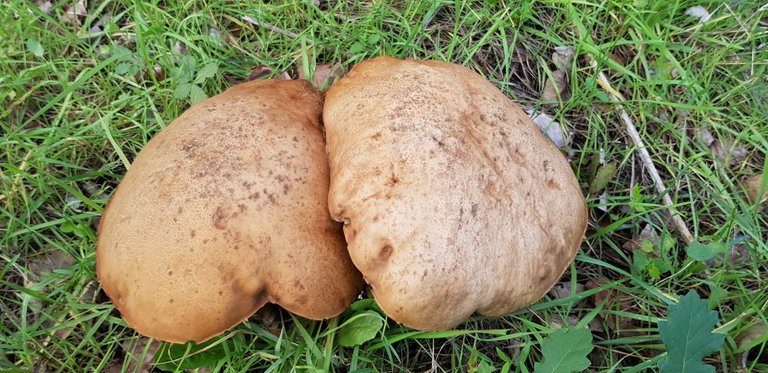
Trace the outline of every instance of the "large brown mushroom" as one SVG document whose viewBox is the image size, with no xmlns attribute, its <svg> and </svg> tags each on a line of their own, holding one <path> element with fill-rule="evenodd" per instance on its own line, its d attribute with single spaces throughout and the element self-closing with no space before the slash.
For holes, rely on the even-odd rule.
<svg viewBox="0 0 768 373">
<path fill-rule="evenodd" d="M 101 219 L 97 249 L 97 272 L 104 289 L 129 324 L 144 335 L 171 342 L 204 341 L 241 322 L 267 302 L 273 302 L 296 314 L 313 319 L 323 319 L 338 315 L 353 301 L 363 284 L 345 249 L 340 226 L 329 218 L 327 199 L 329 177 L 320 125 L 322 98 L 306 81 L 267 80 L 243 83 L 192 107 L 151 140 L 139 154 L 112 197 Z"/>
<path fill-rule="evenodd" d="M 524 112 L 493 85 L 466 67 L 435 61 L 403 61 L 383 56 L 357 65 L 328 91 L 323 112 L 331 174 L 329 206 L 333 218 L 343 222 L 351 259 L 369 283 L 380 306 L 393 319 L 416 329 L 433 330 L 452 328 L 476 312 L 485 315 L 501 315 L 538 301 L 559 278 L 577 253 L 586 228 L 586 205 L 578 183 L 564 156 L 540 132 Z"/>
</svg>

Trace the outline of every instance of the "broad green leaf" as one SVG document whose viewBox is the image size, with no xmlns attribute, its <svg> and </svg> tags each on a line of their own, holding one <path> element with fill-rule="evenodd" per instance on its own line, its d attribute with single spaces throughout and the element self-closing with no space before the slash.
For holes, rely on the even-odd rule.
<svg viewBox="0 0 768 373">
<path fill-rule="evenodd" d="M 186 344 L 166 344 L 165 348 L 161 348 L 154 356 L 156 367 L 164 371 L 170 371 L 189 370 L 207 366 L 211 366 L 215 364 L 220 360 L 226 357 L 228 344 L 232 344 L 231 340 L 214 340 L 195 345 L 194 341 Z"/>
<path fill-rule="evenodd" d="M 115 74 L 120 75 L 122 76 L 131 71 L 132 67 L 133 67 L 131 63 L 121 63 L 116 67 L 115 72 Z"/>
<path fill-rule="evenodd" d="M 644 272 L 650 262 L 649 258 L 640 250 L 633 251 L 632 269 L 638 274 L 640 274 Z"/>
<path fill-rule="evenodd" d="M 194 84 L 188 83 L 183 83 L 178 86 L 174 92 L 174 98 L 179 99 L 183 99 L 187 98 L 190 94 L 191 89 L 193 85 Z"/>
<path fill-rule="evenodd" d="M 711 244 L 707 245 L 701 243 L 697 241 L 693 241 L 687 248 L 687 255 L 696 260 L 703 261 L 709 260 L 714 257 L 719 253 L 723 252 L 722 248 L 715 244 Z"/>
<path fill-rule="evenodd" d="M 564 373 L 581 371 L 589 367 L 590 362 L 587 356 L 594 347 L 592 343 L 592 335 L 590 330 L 580 328 L 568 329 L 564 328 L 554 332 L 542 340 L 541 346 L 543 361 L 535 364 L 534 369 L 534 373 Z"/>
<path fill-rule="evenodd" d="M 367 42 L 370 45 L 374 45 L 380 41 L 381 37 L 379 34 L 373 34 L 369 36 L 368 35 Z"/>
<path fill-rule="evenodd" d="M 218 62 L 210 62 L 198 71 L 194 83 L 201 84 L 205 82 L 205 80 L 211 78 L 215 76 L 218 70 Z"/>
<path fill-rule="evenodd" d="M 350 47 L 349 52 L 353 54 L 356 54 L 364 50 L 364 45 L 358 42 L 356 42 Z"/>
<path fill-rule="evenodd" d="M 190 99 L 190 103 L 194 105 L 195 104 L 209 97 L 207 95 L 198 85 L 192 84 L 190 88 L 190 92 L 189 95 Z"/>
<path fill-rule="evenodd" d="M 662 340 L 668 351 L 668 358 L 658 363 L 662 373 L 715 373 L 715 367 L 703 363 L 702 359 L 706 356 L 718 351 L 724 342 L 724 336 L 720 334 L 715 334 L 711 332 L 718 320 L 717 312 L 707 310 L 707 301 L 701 299 L 695 291 L 691 290 L 687 295 L 683 296 L 678 304 L 669 306 L 668 321 L 659 321 L 658 325 Z"/>
<path fill-rule="evenodd" d="M 42 58 L 45 52 L 43 47 L 39 41 L 32 39 L 28 39 L 26 43 L 27 49 L 35 56 L 39 58 Z"/>
<path fill-rule="evenodd" d="M 383 325 L 383 319 L 378 313 L 369 310 L 354 316 L 345 322 L 339 329 L 337 333 L 337 343 L 341 346 L 350 347 L 362 344 L 374 338 L 381 329 Z"/>
<path fill-rule="evenodd" d="M 612 162 L 602 166 L 599 168 L 595 177 L 592 181 L 589 188 L 589 193 L 592 194 L 600 191 L 606 188 L 608 184 L 612 181 L 617 171 L 617 164 Z"/>
</svg>

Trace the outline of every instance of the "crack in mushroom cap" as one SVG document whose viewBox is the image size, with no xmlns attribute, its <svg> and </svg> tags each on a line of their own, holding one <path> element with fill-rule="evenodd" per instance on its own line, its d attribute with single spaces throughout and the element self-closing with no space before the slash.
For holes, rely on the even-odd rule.
<svg viewBox="0 0 768 373">
<path fill-rule="evenodd" d="M 362 287 L 362 279 L 348 257 L 339 224 L 330 219 L 326 204 L 329 178 L 320 123 L 322 98 L 306 81 L 265 80 L 243 83 L 193 106 L 151 140 L 140 152 L 112 197 L 101 219 L 97 247 L 97 272 L 104 289 L 129 324 L 144 335 L 171 342 L 204 341 L 243 321 L 267 302 L 277 303 L 293 313 L 312 319 L 323 319 L 337 316 L 352 302 Z"/>
<path fill-rule="evenodd" d="M 399 60 L 382 56 L 357 65 L 328 91 L 323 112 L 331 174 L 329 205 L 332 218 L 342 222 L 352 260 L 369 283 L 381 308 L 396 321 L 420 330 L 452 329 L 475 312 L 485 315 L 502 315 L 537 301 L 557 281 L 577 253 L 586 228 L 586 204 L 576 178 L 560 151 L 543 136 L 524 112 L 488 81 L 466 67 L 435 61 Z"/>
</svg>

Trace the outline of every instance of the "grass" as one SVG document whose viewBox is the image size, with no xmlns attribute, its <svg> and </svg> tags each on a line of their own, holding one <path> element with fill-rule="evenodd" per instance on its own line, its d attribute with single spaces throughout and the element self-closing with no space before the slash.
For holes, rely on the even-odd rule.
<svg viewBox="0 0 768 373">
<path fill-rule="evenodd" d="M 722 349 L 706 359 L 720 371 L 768 371 L 768 334 L 755 324 L 768 321 L 768 258 L 766 212 L 744 198 L 742 178 L 768 172 L 768 82 L 768 12 L 755 1 L 706 1 L 488 2 L 484 5 L 467 1 L 409 2 L 293 2 L 269 4 L 215 0 L 158 2 L 94 1 L 75 13 L 68 3 L 55 1 L 48 11 L 28 1 L 10 0 L 0 14 L 0 260 L 0 370 L 43 371 L 149 371 L 153 356 L 187 357 L 184 361 L 211 355 L 211 371 L 297 370 L 402 371 L 530 371 L 541 358 L 541 339 L 558 326 L 591 318 L 595 350 L 589 355 L 593 371 L 656 371 L 656 362 L 666 357 L 656 323 L 665 318 L 668 305 L 689 290 L 696 290 L 720 316 L 716 332 L 726 335 Z M 189 107 L 195 95 L 178 87 L 196 79 L 206 64 L 217 67 L 195 84 L 209 96 L 245 79 L 256 65 L 297 76 L 300 68 L 311 72 L 316 64 L 341 62 L 345 67 L 378 55 L 446 60 L 474 68 L 522 105 L 547 112 L 573 136 L 566 152 L 585 192 L 594 184 L 601 157 L 618 168 L 597 192 L 589 195 L 590 227 L 580 253 L 562 280 L 566 294 L 550 295 L 532 306 L 501 318 L 474 317 L 454 331 L 418 332 L 390 323 L 372 340 L 356 347 L 336 347 L 337 330 L 351 315 L 319 323 L 298 319 L 274 307 L 261 312 L 199 353 L 184 350 L 162 355 L 172 346 L 149 343 L 128 327 L 102 292 L 95 277 L 94 250 L 98 217 L 131 160 L 148 140 Z M 727 260 L 695 261 L 668 222 L 660 197 L 638 159 L 614 106 L 595 79 L 602 70 L 621 95 L 686 225 L 701 242 L 721 245 L 732 253 Z M 551 55 L 556 46 L 576 47 L 566 95 L 555 101 L 540 100 L 545 81 L 555 70 Z M 713 15 L 705 24 L 685 14 L 688 7 L 704 5 Z M 299 35 L 290 36 L 242 21 L 245 15 Z M 640 236 L 647 225 L 658 237 Z"/>
</svg>

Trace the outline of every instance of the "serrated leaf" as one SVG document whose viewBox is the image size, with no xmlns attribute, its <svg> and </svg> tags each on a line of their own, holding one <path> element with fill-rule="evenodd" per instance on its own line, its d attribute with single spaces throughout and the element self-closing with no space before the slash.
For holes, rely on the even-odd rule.
<svg viewBox="0 0 768 373">
<path fill-rule="evenodd" d="M 207 95 L 202 89 L 202 88 L 197 85 L 193 84 L 191 84 L 189 95 L 190 99 L 190 103 L 194 105 L 195 104 L 209 97 Z"/>
<path fill-rule="evenodd" d="M 703 244 L 697 241 L 693 241 L 687 248 L 687 255 L 696 260 L 703 261 L 709 260 L 714 257 L 719 253 L 723 252 L 722 248 L 712 244 L 708 245 Z"/>
<path fill-rule="evenodd" d="M 39 58 L 42 58 L 45 52 L 43 47 L 39 41 L 32 39 L 28 39 L 26 43 L 27 49 L 35 56 Z"/>
<path fill-rule="evenodd" d="M 599 168 L 595 177 L 592 181 L 590 185 L 589 192 L 591 194 L 598 192 L 606 188 L 608 184 L 612 181 L 617 171 L 617 164 L 612 162 L 604 165 Z"/>
<path fill-rule="evenodd" d="M 228 344 L 232 344 L 231 340 L 214 340 L 199 344 L 192 342 L 185 344 L 168 344 L 157 353 L 155 354 L 154 359 L 156 367 L 164 371 L 172 371 L 189 370 L 207 366 L 212 366 L 220 360 L 226 357 Z"/>
<path fill-rule="evenodd" d="M 115 74 L 120 75 L 124 75 L 130 71 L 133 66 L 132 64 L 128 63 L 121 63 L 116 67 L 115 72 Z"/>
<path fill-rule="evenodd" d="M 362 344 L 374 338 L 381 329 L 383 325 L 383 319 L 378 313 L 369 310 L 354 316 L 345 322 L 340 328 L 337 333 L 337 343 L 341 346 L 350 347 Z"/>
<path fill-rule="evenodd" d="M 669 306 L 668 321 L 659 321 L 658 325 L 662 340 L 668 351 L 668 358 L 659 362 L 659 367 L 662 373 L 715 373 L 715 367 L 703 363 L 702 359 L 706 356 L 718 351 L 724 342 L 724 336 L 720 334 L 715 334 L 711 332 L 718 320 L 717 312 L 708 310 L 706 301 L 701 299 L 695 291 L 691 291 L 681 298 L 678 304 Z"/>
<path fill-rule="evenodd" d="M 131 51 L 129 49 L 122 46 L 117 46 L 112 49 L 112 54 L 116 59 L 117 61 L 126 62 L 131 61 L 133 56 Z"/>
<path fill-rule="evenodd" d="M 592 335 L 590 329 L 567 329 L 563 328 L 554 332 L 542 340 L 541 345 L 543 361 L 535 364 L 534 369 L 534 373 L 561 373 L 581 371 L 589 367 L 590 362 L 587 356 L 594 347 L 592 343 Z"/>
<path fill-rule="evenodd" d="M 205 80 L 211 78 L 215 76 L 218 70 L 218 62 L 210 62 L 198 71 L 194 83 L 201 84 L 205 82 Z"/>
<path fill-rule="evenodd" d="M 183 83 L 178 86 L 174 92 L 174 98 L 179 99 L 184 99 L 188 97 L 190 93 L 190 91 L 193 85 L 190 83 Z"/>
<path fill-rule="evenodd" d="M 656 264 L 655 262 L 651 262 L 646 266 L 646 270 L 650 278 L 656 281 L 660 279 L 661 272 L 659 268 Z"/>
</svg>

